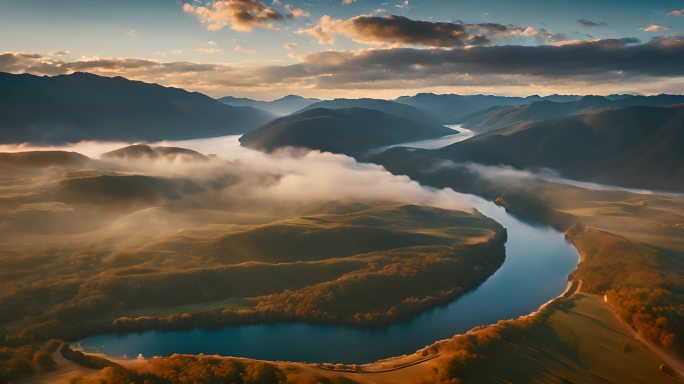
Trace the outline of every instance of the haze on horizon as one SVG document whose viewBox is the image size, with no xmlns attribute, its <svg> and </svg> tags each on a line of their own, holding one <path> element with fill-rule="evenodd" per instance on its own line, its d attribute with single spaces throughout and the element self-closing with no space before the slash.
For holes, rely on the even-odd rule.
<svg viewBox="0 0 684 384">
<path fill-rule="evenodd" d="M 85 71 L 107 76 L 118 76 L 203 92 L 215 97 L 227 95 L 271 99 L 294 93 L 310 97 L 395 97 L 420 92 L 517 95 L 546 94 L 679 93 L 684 85 L 684 14 L 681 1 L 586 1 L 560 0 L 549 2 L 493 0 L 486 2 L 472 0 L 452 1 L 424 0 L 322 0 L 310 2 L 298 0 L 218 0 L 84 1 L 4 0 L 0 2 L 0 72 L 54 75 Z"/>
</svg>

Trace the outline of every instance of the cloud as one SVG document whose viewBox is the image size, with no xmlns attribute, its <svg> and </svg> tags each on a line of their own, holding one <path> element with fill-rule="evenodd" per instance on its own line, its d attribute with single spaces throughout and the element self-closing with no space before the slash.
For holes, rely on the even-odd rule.
<svg viewBox="0 0 684 384">
<path fill-rule="evenodd" d="M 464 168 L 476 174 L 483 179 L 493 184 L 507 186 L 524 185 L 536 180 L 542 180 L 550 182 L 570 185 L 590 190 L 605 191 L 624 191 L 634 193 L 651 195 L 655 192 L 649 190 L 632 188 L 589 182 L 585 182 L 561 177 L 556 170 L 545 168 L 533 170 L 522 170 L 506 165 L 491 166 L 468 162 L 464 163 L 456 163 L 450 160 L 446 160 L 440 164 L 435 168 Z"/>
<path fill-rule="evenodd" d="M 393 46 L 399 47 L 406 46 L 416 46 L 449 48 L 490 44 L 491 40 L 509 36 L 531 36 L 554 40 L 564 38 L 560 35 L 554 34 L 546 30 L 537 30 L 531 27 L 523 27 L 490 23 L 472 24 L 415 20 L 402 16 L 392 15 L 388 16 L 368 15 L 361 15 L 346 19 L 335 19 L 328 15 L 321 17 L 317 24 L 310 28 L 299 30 L 298 33 L 310 35 L 317 39 L 320 44 L 333 44 L 337 35 L 349 37 L 356 42 L 365 44 Z"/>
<path fill-rule="evenodd" d="M 597 22 L 586 19 L 579 19 L 577 20 L 576 20 L 578 24 L 582 25 L 586 27 L 596 27 L 605 26 L 608 24 L 604 22 Z"/>
<path fill-rule="evenodd" d="M 407 9 L 414 8 L 410 6 L 410 1 L 408 0 L 402 0 L 399 4 L 395 4 L 395 7 L 400 8 Z"/>
<path fill-rule="evenodd" d="M 390 16 L 384 17 L 378 16 L 363 15 L 344 20 L 335 20 L 328 16 L 322 17 L 317 25 L 310 31 L 304 30 L 303 32 L 316 37 L 321 44 L 333 44 L 335 35 L 344 35 L 358 42 L 368 44 L 383 44 L 399 46 L 411 45 L 435 47 L 461 47 L 468 44 L 481 44 L 489 41 L 483 37 L 469 33 L 463 25 L 450 23 L 422 21 L 413 20 L 402 16 Z"/>
<path fill-rule="evenodd" d="M 289 50 L 294 49 L 298 47 L 298 44 L 294 42 L 289 42 L 282 45 L 283 48 Z"/>
<path fill-rule="evenodd" d="M 537 92 L 535 87 L 548 86 L 578 89 L 584 91 L 603 85 L 605 89 L 635 91 L 637 84 L 659 93 L 666 89 L 673 92 L 682 84 L 675 79 L 684 76 L 684 66 L 678 64 L 684 61 L 684 37 L 656 37 L 644 44 L 633 38 L 598 40 L 560 45 L 524 46 L 477 46 L 467 49 L 460 48 L 448 49 L 438 48 L 418 49 L 412 48 L 368 49 L 352 51 L 326 51 L 294 56 L 298 60 L 296 64 L 242 67 L 220 64 L 201 64 L 186 62 L 162 62 L 153 60 L 110 58 L 86 58 L 71 62 L 62 57 L 21 53 L 0 53 L 0 71 L 53 75 L 84 71 L 110 76 L 118 75 L 133 79 L 213 93 L 277 91 L 330 90 L 368 90 L 391 89 L 422 89 L 436 87 L 475 87 L 480 91 L 487 88 L 499 91 L 504 87 L 518 88 L 525 93 Z"/>
<path fill-rule="evenodd" d="M 239 44 L 234 47 L 234 50 L 237 52 L 251 54 L 256 53 L 257 51 L 243 46 Z"/>
<path fill-rule="evenodd" d="M 228 26 L 235 31 L 248 32 L 252 31 L 256 27 L 269 28 L 273 28 L 271 21 L 283 20 L 283 15 L 258 0 L 216 0 L 204 6 L 185 3 L 182 10 L 187 13 L 191 13 L 196 15 L 202 23 L 207 25 L 207 29 L 211 31 L 218 31 Z"/>
<path fill-rule="evenodd" d="M 218 45 L 216 42 L 209 40 L 211 41 L 207 41 L 203 47 L 196 49 L 199 53 L 200 52 L 208 54 L 215 54 L 222 53 L 223 49 L 218 47 Z"/>
<path fill-rule="evenodd" d="M 612 74 L 624 77 L 630 75 L 650 75 L 663 76 L 684 74 L 684 68 L 678 64 L 684 57 L 684 39 L 672 37 L 656 39 L 644 44 L 637 44 L 637 39 L 610 39 L 557 46 L 502 46 L 474 47 L 470 49 L 435 49 L 421 50 L 408 48 L 354 51 L 326 51 L 305 56 L 302 63 L 286 71 L 292 73 L 302 71 L 326 75 L 322 79 L 328 82 L 363 82 L 394 78 L 417 79 L 448 74 L 470 77 L 477 75 L 530 75 L 556 77 L 585 75 Z"/>
<path fill-rule="evenodd" d="M 356 202 L 387 202 L 424 205 L 470 212 L 475 198 L 449 189 L 436 189 L 424 187 L 406 176 L 395 176 L 379 165 L 356 162 L 352 157 L 325 152 L 285 149 L 272 154 L 268 154 L 241 147 L 235 137 L 152 143 L 152 145 L 177 146 L 203 151 L 207 142 L 211 142 L 212 152 L 220 148 L 220 158 L 200 162 L 186 161 L 178 157 L 169 159 L 161 158 L 155 160 L 107 159 L 128 171 L 190 180 L 204 190 L 196 196 L 181 196 L 182 201 L 188 203 L 190 199 L 203 206 L 216 208 L 236 204 L 247 211 L 250 205 L 262 209 L 272 205 L 281 204 L 306 206 L 311 203 L 323 203 L 331 201 Z M 96 157 L 103 152 L 123 147 L 129 143 L 103 143 L 90 141 L 72 144 L 62 147 L 35 147 L 24 145 L 0 145 L 0 151 L 60 150 L 77 151 Z"/>
<path fill-rule="evenodd" d="M 660 25 L 652 24 L 654 25 L 650 25 L 642 29 L 646 32 L 663 31 L 670 30 L 670 27 Z"/>
<path fill-rule="evenodd" d="M 309 12 L 299 8 L 296 8 L 290 4 L 286 4 L 284 7 L 288 13 L 288 17 L 289 16 L 293 18 L 305 17 L 310 15 Z"/>
<path fill-rule="evenodd" d="M 672 16 L 680 16 L 684 15 L 684 9 L 679 9 L 681 10 L 674 10 L 668 13 L 667 14 L 667 15 Z"/>
<path fill-rule="evenodd" d="M 253 151 L 233 152 L 230 156 L 231 160 L 244 164 L 245 174 L 254 177 L 264 173 L 280 175 L 277 182 L 261 190 L 251 190 L 252 196 L 261 197 L 271 200 L 292 202 L 337 200 L 348 201 L 391 201 L 408 204 L 416 204 L 468 211 L 472 210 L 469 198 L 450 189 L 437 190 L 423 187 L 406 176 L 394 176 L 379 165 L 358 163 L 353 159 L 345 156 L 316 151 L 303 152 L 286 150 L 272 155 L 267 155 Z"/>
</svg>

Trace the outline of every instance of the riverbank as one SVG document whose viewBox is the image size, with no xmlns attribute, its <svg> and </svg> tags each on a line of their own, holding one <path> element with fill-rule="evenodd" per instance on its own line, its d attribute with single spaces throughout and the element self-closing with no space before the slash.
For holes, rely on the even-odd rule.
<svg viewBox="0 0 684 384">
<path fill-rule="evenodd" d="M 446 305 L 427 310 L 408 320 L 397 322 L 385 327 L 365 328 L 293 323 L 234 326 L 210 330 L 200 329 L 169 332 L 149 332 L 118 335 L 104 335 L 83 341 L 82 345 L 89 351 L 106 352 L 110 354 L 135 356 L 140 353 L 146 356 L 163 356 L 177 353 L 230 355 L 269 360 L 281 360 L 330 363 L 363 364 L 387 357 L 407 354 L 434 342 L 469 330 L 475 327 L 525 315 L 539 308 L 541 304 L 561 294 L 567 287 L 567 278 L 577 265 L 577 251 L 565 241 L 563 234 L 544 226 L 523 222 L 507 214 L 505 210 L 487 201 L 477 199 L 473 202 L 480 212 L 502 223 L 507 227 L 506 258 L 504 264 L 480 286 Z M 455 273 L 448 273 L 452 284 L 462 282 Z M 536 247 L 529 247 L 531 241 Z"/>
<path fill-rule="evenodd" d="M 486 383 L 504 379 L 516 382 L 536 382 L 541 380 L 594 383 L 654 383 L 673 384 L 683 382 L 661 371 L 662 360 L 632 334 L 630 327 L 616 318 L 600 296 L 578 292 L 579 284 L 571 284 L 564 295 L 546 304 L 534 314 L 488 326 L 481 327 L 449 339 L 437 342 L 410 355 L 387 359 L 359 367 L 360 371 L 350 371 L 351 367 L 338 366 L 332 369 L 311 364 L 284 362 L 262 362 L 276 367 L 287 376 L 288 382 L 317 382 L 352 383 L 386 384 L 400 382 L 444 382 L 448 379 L 459 378 L 464 383 Z M 159 364 L 174 358 L 152 358 L 137 360 L 115 359 L 129 371 L 146 371 L 147 364 Z M 73 374 L 89 379 L 101 379 L 105 377 L 98 371 L 79 368 Z M 198 358 L 238 361 L 247 364 L 262 363 L 256 360 L 204 355 Z M 37 377 L 30 383 L 55 382 L 51 378 L 66 378 L 63 369 L 58 376 L 48 375 Z M 110 380 L 103 383 L 116 384 L 120 382 Z"/>
<path fill-rule="evenodd" d="M 286 362 L 267 362 L 278 366 L 282 371 L 289 372 L 297 371 L 297 375 L 322 375 L 326 377 L 336 377 L 340 375 L 359 382 L 365 382 L 369 380 L 373 382 L 394 382 L 413 378 L 417 381 L 421 381 L 439 369 L 444 360 L 449 354 L 436 353 L 430 347 L 426 347 L 413 354 L 376 361 L 375 363 L 359 365 L 351 364 L 310 364 Z M 569 297 L 577 290 L 578 283 L 570 282 L 560 297 L 542 305 L 540 309 L 529 315 L 522 316 L 518 321 L 524 321 L 528 318 L 535 317 L 546 308 L 557 300 Z M 461 337 L 467 337 L 474 331 L 470 331 Z M 254 361 L 249 359 L 237 359 L 241 361 Z M 487 327 L 481 327 L 481 329 L 487 329 L 498 325 Z M 136 359 L 135 364 L 141 364 Z M 128 366 L 125 362 L 121 364 Z M 226 357 L 225 359 L 234 359 Z"/>
<path fill-rule="evenodd" d="M 394 383 L 398 381 L 442 382 L 457 378 L 464 383 L 484 383 L 505 380 L 516 382 L 563 381 L 573 382 L 629 384 L 634 383 L 682 383 L 680 379 L 669 374 L 663 364 L 675 366 L 649 348 L 629 325 L 620 319 L 605 302 L 602 295 L 589 293 L 585 283 L 579 284 L 579 273 L 575 272 L 566 292 L 529 315 L 488 326 L 479 327 L 461 335 L 435 343 L 412 354 L 360 366 L 348 365 L 318 366 L 310 364 L 283 362 L 270 362 L 294 380 L 317 377 L 337 380 L 341 377 L 359 383 Z M 595 262 L 605 241 L 604 237 L 614 240 L 616 236 L 580 225 L 569 228 L 566 235 L 580 250 L 581 259 L 578 271 Z M 496 372 L 496 376 L 490 376 L 489 372 Z M 598 214 L 597 222 L 603 222 Z M 253 361 L 248 359 L 237 359 L 241 361 Z M 623 230 L 630 229 L 622 225 Z"/>
<path fill-rule="evenodd" d="M 544 223 L 568 234 L 569 238 L 585 256 L 574 275 L 583 280 L 583 290 L 590 293 L 610 296 L 621 317 L 647 339 L 669 352 L 684 356 L 684 218 L 684 198 L 677 195 L 650 193 L 636 193 L 606 186 L 597 189 L 550 182 L 541 180 L 532 173 L 504 167 L 482 167 L 475 164 L 458 164 L 446 161 L 433 151 L 408 151 L 396 149 L 389 151 L 374 159 L 395 174 L 406 175 L 426 185 L 482 195 L 502 206 L 514 215 Z"/>
</svg>

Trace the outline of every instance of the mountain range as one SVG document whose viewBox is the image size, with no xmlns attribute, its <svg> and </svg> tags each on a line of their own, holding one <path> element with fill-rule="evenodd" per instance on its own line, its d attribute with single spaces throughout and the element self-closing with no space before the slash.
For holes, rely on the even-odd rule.
<svg viewBox="0 0 684 384">
<path fill-rule="evenodd" d="M 306 98 L 296 95 L 290 95 L 271 101 L 264 101 L 245 98 L 241 98 L 230 96 L 226 96 L 218 99 L 218 101 L 228 105 L 242 107 L 254 107 L 271 113 L 278 116 L 287 115 L 305 108 L 312 104 L 320 101 L 320 99 L 312 98 Z"/>
<path fill-rule="evenodd" d="M 561 118 L 573 115 L 605 108 L 619 108 L 631 106 L 664 106 L 684 103 L 684 96 L 663 94 L 654 96 L 634 96 L 628 95 L 617 98 L 598 96 L 586 96 L 578 100 L 569 102 L 556 102 L 549 100 L 538 101 L 523 105 L 494 106 L 484 110 L 478 111 L 462 117 L 464 127 L 480 133 L 510 127 L 521 124 Z"/>
<path fill-rule="evenodd" d="M 496 106 L 525 105 L 536 101 L 545 100 L 557 102 L 566 102 L 579 100 L 582 96 L 568 95 L 553 95 L 542 97 L 536 95 L 525 97 L 516 97 L 485 95 L 468 95 L 446 94 L 440 95 L 432 93 L 420 93 L 413 96 L 401 96 L 394 101 L 404 104 L 409 105 L 424 111 L 438 120 L 443 124 L 452 124 L 461 123 L 466 116 L 472 113 L 490 108 Z"/>
<path fill-rule="evenodd" d="M 176 140 L 209 137 L 243 133 L 260 126 L 274 118 L 273 114 L 250 107 L 232 107 L 221 103 L 203 94 L 115 77 L 104 77 L 86 73 L 78 73 L 50 77 L 21 74 L 0 73 L 0 114 L 2 118 L 0 125 L 0 143 L 26 142 L 48 144 L 57 144 L 87 140 L 140 141 Z"/>
<path fill-rule="evenodd" d="M 463 142 L 453 144 L 434 152 L 441 157 L 457 162 L 474 162 L 489 165 L 505 164 L 521 169 L 549 168 L 558 172 L 564 177 L 580 180 L 651 189 L 684 191 L 684 104 L 666 107 L 640 106 L 602 109 L 556 119 L 517 125 L 481 134 Z"/>
</svg>

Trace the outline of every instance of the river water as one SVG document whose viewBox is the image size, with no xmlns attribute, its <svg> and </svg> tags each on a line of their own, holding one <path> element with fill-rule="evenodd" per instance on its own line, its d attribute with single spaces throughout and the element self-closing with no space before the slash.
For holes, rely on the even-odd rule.
<svg viewBox="0 0 684 384">
<path fill-rule="evenodd" d="M 260 359 L 311 362 L 366 363 L 383 358 L 411 353 L 438 340 L 447 338 L 475 327 L 528 314 L 547 301 L 560 295 L 566 289 L 568 276 L 574 269 L 578 261 L 578 254 L 575 248 L 566 241 L 563 234 L 547 226 L 519 220 L 491 202 L 473 196 L 474 207 L 507 228 L 506 259 L 502 266 L 480 286 L 450 303 L 424 312 L 407 320 L 380 327 L 365 328 L 297 323 L 263 324 L 224 327 L 217 329 L 195 329 L 180 331 L 152 331 L 124 334 L 103 334 L 84 339 L 79 344 L 85 351 L 105 353 L 114 356 L 161 356 L 175 353 L 194 354 L 215 354 Z M 224 153 L 237 143 L 236 137 L 176 142 L 172 144 L 208 153 Z M 472 136 L 471 132 L 463 130 L 458 134 L 432 140 L 400 144 L 405 147 L 438 148 Z"/>
</svg>

